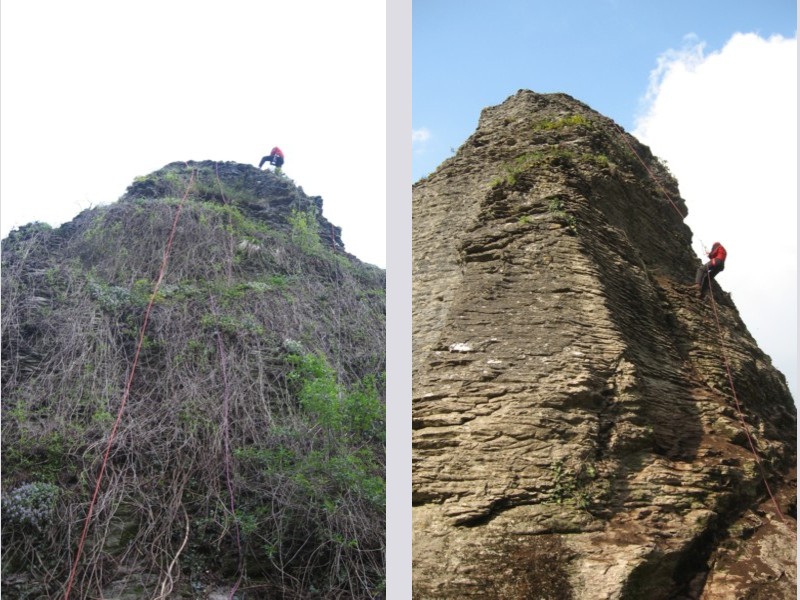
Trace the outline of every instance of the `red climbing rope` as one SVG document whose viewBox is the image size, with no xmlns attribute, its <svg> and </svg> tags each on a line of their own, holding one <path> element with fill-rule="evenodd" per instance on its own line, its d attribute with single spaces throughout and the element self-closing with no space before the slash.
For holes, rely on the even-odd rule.
<svg viewBox="0 0 800 600">
<path fill-rule="evenodd" d="M 763 482 L 768 493 L 782 522 L 789 526 L 768 483 L 767 476 L 746 422 L 736 393 L 729 361 L 725 352 L 721 326 L 713 293 L 713 287 L 709 280 L 709 290 L 711 294 L 711 302 L 716 323 L 720 349 L 722 353 L 730 387 L 735 403 L 737 414 L 748 441 L 750 449 L 758 466 Z M 670 196 L 656 178 L 654 174 L 628 141 L 623 130 L 617 125 L 623 140 L 642 165 L 664 195 L 682 219 L 685 218 Z"/>
<path fill-rule="evenodd" d="M 616 126 L 619 131 L 624 142 L 629 148 L 633 154 L 641 164 L 664 196 L 670 203 L 682 220 L 686 217 L 680 210 L 664 187 L 660 183 L 651 170 L 635 150 L 630 142 L 626 138 L 625 132 L 618 126 Z"/>
<path fill-rule="evenodd" d="M 165 274 L 180 215 L 195 177 L 195 171 L 193 171 L 183 196 L 177 208 L 172 227 L 164 252 L 159 274 L 145 312 L 131 368 L 124 391 L 116 419 L 110 432 L 106 448 L 82 532 L 66 586 L 64 600 L 69 600 L 69 598 L 95 506 L 113 443 L 115 439 L 130 392 L 146 330 L 155 299 L 162 280 Z"/>
<path fill-rule="evenodd" d="M 736 392 L 733 380 L 732 373 L 725 349 L 720 322 L 713 293 L 713 288 L 709 281 L 709 289 L 711 297 L 711 303 L 717 327 L 720 348 L 723 358 L 729 382 L 739 419 L 748 441 L 749 446 L 757 464 L 763 481 L 767 491 L 774 505 L 778 515 L 783 523 L 788 526 L 788 524 L 770 487 L 768 482 L 766 473 L 764 469 L 748 427 L 744 418 Z"/>
</svg>

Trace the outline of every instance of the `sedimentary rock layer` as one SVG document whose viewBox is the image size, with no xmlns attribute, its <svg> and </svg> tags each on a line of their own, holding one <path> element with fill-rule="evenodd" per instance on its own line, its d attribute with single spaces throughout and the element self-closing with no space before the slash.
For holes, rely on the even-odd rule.
<svg viewBox="0 0 800 600">
<path fill-rule="evenodd" d="M 568 96 L 521 91 L 501 105 L 483 110 L 477 131 L 437 171 L 413 186 L 413 450 L 414 598 L 724 598 L 732 588 L 783 597 L 795 589 L 794 463 L 796 452 L 796 410 L 785 381 L 747 331 L 729 294 L 715 283 L 712 298 L 699 300 L 692 280 L 699 262 L 691 248 L 692 233 L 682 220 L 688 211 L 672 175 L 647 149 L 611 121 Z M 777 500 L 770 501 L 763 474 Z"/>
</svg>

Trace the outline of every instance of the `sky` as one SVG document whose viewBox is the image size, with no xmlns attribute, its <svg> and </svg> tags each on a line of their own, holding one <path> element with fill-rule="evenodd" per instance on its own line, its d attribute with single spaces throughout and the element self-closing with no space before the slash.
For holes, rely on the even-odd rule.
<svg viewBox="0 0 800 600">
<path fill-rule="evenodd" d="M 0 226 L 3 238 L 14 228 L 36 220 L 56 226 L 70 220 L 83 209 L 116 201 L 133 181 L 174 161 L 201 160 L 233 161 L 255 165 L 277 144 L 285 153 L 284 173 L 307 194 L 323 197 L 323 216 L 341 228 L 345 249 L 363 261 L 386 268 L 386 11 L 384 3 L 367 0 L 264 2 L 245 0 L 214 2 L 141 0 L 127 3 L 95 0 L 42 1 L 8 0 L 0 7 Z"/>
<path fill-rule="evenodd" d="M 676 177 L 690 213 L 686 220 L 693 232 L 693 250 L 704 260 L 703 250 L 719 240 L 729 252 L 726 267 L 716 281 L 730 293 L 750 333 L 786 378 L 797 404 L 798 396 L 797 343 L 797 9 L 795 0 L 593 0 L 509 0 L 493 3 L 470 0 L 417 0 L 413 9 L 412 78 L 412 180 L 416 181 L 433 171 L 476 130 L 481 108 L 499 104 L 522 88 L 541 93 L 565 92 L 613 120 L 652 149 Z"/>
</svg>

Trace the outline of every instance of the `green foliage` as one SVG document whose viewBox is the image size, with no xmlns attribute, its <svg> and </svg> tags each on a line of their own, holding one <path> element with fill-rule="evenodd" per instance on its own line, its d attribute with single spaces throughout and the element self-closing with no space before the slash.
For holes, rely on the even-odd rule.
<svg viewBox="0 0 800 600">
<path fill-rule="evenodd" d="M 54 230 L 49 224 L 38 221 L 29 223 L 11 231 L 8 237 L 9 241 L 21 242 L 22 241 L 31 240 L 42 234 L 49 234 Z"/>
<path fill-rule="evenodd" d="M 516 184 L 519 176 L 521 174 L 544 159 L 544 153 L 538 152 L 532 152 L 521 155 L 515 158 L 513 162 L 505 167 L 507 173 L 506 180 L 508 184 L 512 186 Z"/>
<path fill-rule="evenodd" d="M 556 196 L 549 198 L 548 207 L 549 212 L 558 220 L 564 223 L 573 233 L 577 231 L 577 221 L 573 215 L 567 213 L 562 199 Z"/>
<path fill-rule="evenodd" d="M 369 556 L 379 556 L 382 551 L 386 493 L 383 440 L 384 412 L 378 389 L 382 383 L 369 376 L 350 388 L 339 384 L 334 371 L 321 354 L 298 353 L 287 355 L 292 369 L 286 378 L 301 410 L 298 425 L 276 422 L 270 426 L 268 437 L 260 442 L 237 447 L 234 452 L 238 472 L 261 481 L 258 494 L 238 494 L 236 518 L 245 543 L 255 555 L 255 563 L 278 567 L 291 557 L 293 561 L 306 560 L 309 565 L 335 563 L 357 565 L 362 578 L 356 587 L 369 586 L 371 598 L 383 582 L 383 564 L 363 560 Z M 309 582 L 307 593 L 316 590 L 324 597 L 340 597 L 336 590 L 355 589 L 352 575 L 346 568 L 305 570 Z M 298 343 L 286 339 L 283 346 L 300 351 Z"/>
<path fill-rule="evenodd" d="M 545 150 L 525 153 L 517 157 L 510 163 L 503 165 L 506 173 L 505 179 L 495 179 L 492 183 L 492 187 L 496 187 L 504 182 L 511 186 L 516 184 L 520 175 L 524 173 L 530 169 L 551 161 L 573 161 L 576 157 L 572 151 L 554 146 Z"/>
<path fill-rule="evenodd" d="M 113 286 L 90 277 L 88 283 L 88 288 L 92 297 L 100 306 L 104 310 L 110 313 L 118 311 L 122 308 L 131 304 L 133 299 L 130 291 L 120 286 Z"/>
<path fill-rule="evenodd" d="M 604 154 L 583 154 L 581 157 L 582 160 L 592 162 L 600 166 L 609 166 L 610 162 L 609 158 Z"/>
<path fill-rule="evenodd" d="M 190 179 L 190 173 L 186 172 L 180 173 L 170 168 L 166 168 L 159 171 L 143 176 L 138 176 L 134 178 L 133 184 L 129 187 L 128 192 L 150 198 L 159 197 L 181 197 L 185 192 Z"/>
<path fill-rule="evenodd" d="M 288 471 L 290 478 L 310 495 L 332 501 L 344 494 L 355 493 L 376 505 L 383 505 L 385 490 L 384 472 L 374 447 L 369 444 L 384 441 L 384 407 L 378 392 L 379 384 L 374 377 L 368 376 L 347 390 L 337 382 L 334 372 L 322 355 L 309 353 L 303 355 L 289 355 L 288 359 L 294 368 L 288 376 L 289 381 L 295 384 L 299 401 L 305 415 L 325 434 L 323 446 L 306 453 L 300 453 L 285 445 L 261 450 L 241 450 L 239 455 L 257 459 L 264 467 L 274 471 Z"/>
<path fill-rule="evenodd" d="M 267 277 L 263 280 L 253 280 L 236 283 L 232 285 L 221 285 L 213 286 L 213 291 L 218 294 L 225 300 L 234 302 L 246 298 L 250 293 L 262 294 L 280 290 L 284 290 L 290 286 L 293 278 L 282 274 L 274 274 Z"/>
<path fill-rule="evenodd" d="M 257 464 L 267 475 L 276 480 L 288 480 L 294 483 L 298 495 L 312 501 L 319 507 L 331 512 L 349 495 L 359 497 L 382 509 L 385 501 L 385 482 L 380 466 L 375 462 L 375 458 L 369 448 L 345 449 L 340 447 L 337 452 L 331 452 L 332 447 L 328 446 L 306 452 L 300 452 L 290 447 L 281 447 L 266 449 L 237 449 L 233 455 L 239 460 Z"/>
<path fill-rule="evenodd" d="M 562 461 L 558 461 L 551 466 L 551 473 L 553 480 L 553 485 L 551 497 L 555 503 L 560 504 L 573 496 L 575 489 L 575 480 L 574 476 L 567 472 Z"/>
<path fill-rule="evenodd" d="M 548 206 L 548 211 L 553 212 L 563 211 L 564 207 L 563 202 L 559 197 L 549 197 Z"/>
<path fill-rule="evenodd" d="M 97 424 L 104 428 L 114 422 L 114 416 L 109 412 L 105 409 L 97 409 L 92 416 L 92 422 Z"/>
<path fill-rule="evenodd" d="M 299 383 L 299 400 L 304 410 L 322 426 L 335 434 L 344 434 L 360 436 L 366 438 L 383 435 L 383 425 L 384 409 L 377 392 L 377 386 L 374 377 L 367 377 L 350 390 L 345 390 L 337 383 L 335 373 L 322 356 L 317 354 L 289 355 L 289 362 L 294 365 L 294 369 L 289 375 L 289 380 Z"/>
<path fill-rule="evenodd" d="M 190 191 L 193 198 L 201 202 L 212 203 L 218 206 L 221 205 L 225 208 L 234 208 L 230 205 L 238 205 L 256 200 L 253 192 L 242 187 L 224 182 L 218 179 L 213 171 L 199 174 L 192 189 Z"/>
<path fill-rule="evenodd" d="M 551 130 L 559 129 L 567 127 L 584 126 L 590 126 L 591 122 L 588 118 L 582 115 L 571 115 L 557 119 L 537 121 L 534 125 L 534 129 Z"/>
<path fill-rule="evenodd" d="M 41 533 L 13 516 L 3 522 L 4 569 L 32 585 L 29 596 L 52 597 L 71 559 L 70 544 L 52 544 L 74 534 L 75 516 L 83 518 L 132 364 L 147 302 L 154 300 L 128 403 L 103 483 L 102 507 L 94 512 L 92 552 L 75 598 L 93 595 L 105 565 L 115 564 L 129 547 L 142 548 L 142 561 L 155 566 L 160 581 L 178 575 L 182 582 L 202 583 L 196 573 L 212 572 L 229 579 L 238 557 L 231 532 L 237 522 L 242 532 L 247 575 L 251 583 L 286 597 L 333 597 L 372 598 L 385 577 L 384 384 L 374 376 L 384 365 L 385 272 L 326 249 L 316 230 L 321 216 L 313 209 L 296 211 L 287 225 L 283 199 L 300 209 L 312 206 L 284 180 L 256 174 L 228 166 L 227 183 L 220 191 L 213 165 L 200 167 L 198 182 L 182 208 L 167 269 L 156 296 L 153 291 L 166 242 L 192 167 L 172 166 L 156 176 L 138 178 L 122 201 L 86 211 L 54 233 L 48 226 L 28 227 L 3 243 L 3 443 L 3 491 L 14 490 L 31 481 L 61 489 L 54 520 L 41 522 Z M 178 573 L 166 571 L 183 536 L 184 516 L 176 511 L 175 499 L 180 497 L 191 531 Z M 236 515 L 229 513 L 225 447 L 239 448 L 230 463 Z M 319 348 L 336 361 L 333 369 L 320 355 L 304 360 L 309 348 Z M 299 356 L 297 363 L 287 363 L 287 351 Z M 273 191 L 279 201 L 265 207 Z M 201 557 L 191 567 L 187 557 Z"/>
<path fill-rule="evenodd" d="M 7 415 L 8 418 L 16 420 L 20 424 L 25 422 L 29 417 L 29 413 L 25 404 L 19 401 L 14 407 L 8 410 Z"/>
<path fill-rule="evenodd" d="M 669 167 L 668 161 L 665 159 L 659 157 L 655 157 L 658 163 L 664 170 L 670 178 L 674 179 L 674 176 Z"/>
<path fill-rule="evenodd" d="M 607 482 L 599 480 L 596 468 L 592 463 L 583 463 L 576 469 L 570 469 L 560 460 L 552 465 L 550 469 L 553 482 L 552 490 L 550 495 L 551 501 L 557 504 L 568 504 L 573 505 L 580 509 L 589 510 L 600 501 L 607 491 Z"/>
<path fill-rule="evenodd" d="M 305 254 L 320 254 L 322 250 L 322 246 L 318 231 L 318 224 L 315 214 L 311 211 L 300 211 L 293 209 L 291 214 L 288 218 L 291 228 L 291 239 Z"/>
<path fill-rule="evenodd" d="M 153 297 L 153 293 L 155 288 L 155 282 L 151 281 L 148 279 L 138 279 L 133 284 L 131 292 L 131 296 L 136 304 L 139 306 L 146 306 Z M 156 295 L 156 299 L 162 298 L 160 290 Z"/>
<path fill-rule="evenodd" d="M 288 375 L 288 380 L 299 382 L 300 387 L 298 396 L 301 404 L 308 414 L 312 415 L 320 424 L 335 431 L 340 431 L 342 427 L 342 414 L 340 410 L 340 395 L 342 391 L 336 381 L 334 372 L 322 356 L 314 354 L 307 354 L 303 356 L 289 356 L 289 362 L 296 368 Z"/>
<path fill-rule="evenodd" d="M 200 210 L 199 218 L 202 224 L 206 224 L 211 227 L 215 227 L 221 224 L 226 234 L 244 238 L 249 238 L 254 242 L 271 234 L 271 228 L 262 221 L 246 217 L 237 206 L 207 201 L 196 203 Z"/>
<path fill-rule="evenodd" d="M 68 447 L 65 435 L 56 431 L 38 435 L 31 433 L 23 426 L 15 435 L 15 445 L 4 445 L 2 458 L 4 474 L 10 475 L 14 474 L 25 473 L 27 477 L 51 483 L 55 483 L 60 472 L 68 461 L 67 452 Z M 44 415 L 27 412 L 24 419 L 43 419 Z M 79 427 L 73 423 L 71 433 L 75 435 L 79 434 Z M 18 409 L 18 414 L 22 411 Z"/>
<path fill-rule="evenodd" d="M 526 153 L 517 157 L 511 162 L 504 165 L 506 176 L 494 178 L 490 183 L 490 187 L 494 189 L 505 183 L 511 186 L 515 185 L 521 175 L 532 168 L 539 167 L 552 162 L 561 162 L 574 163 L 578 165 L 591 162 L 600 166 L 609 166 L 609 158 L 603 154 L 584 153 L 579 155 L 572 151 L 558 146 L 553 146 L 544 150 Z"/>
<path fill-rule="evenodd" d="M 187 186 L 189 182 L 189 178 L 184 175 L 175 172 L 169 171 L 162 174 L 163 181 L 167 182 L 171 187 L 176 196 L 180 196 Z"/>
<path fill-rule="evenodd" d="M 274 274 L 269 277 L 267 284 L 275 288 L 282 288 L 287 287 L 289 283 L 289 279 L 286 275 L 278 274 Z"/>
</svg>

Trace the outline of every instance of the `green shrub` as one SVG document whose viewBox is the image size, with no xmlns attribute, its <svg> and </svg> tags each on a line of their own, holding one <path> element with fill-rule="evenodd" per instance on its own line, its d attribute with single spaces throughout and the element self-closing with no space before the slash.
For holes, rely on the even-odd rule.
<svg viewBox="0 0 800 600">
<path fill-rule="evenodd" d="M 318 232 L 318 224 L 314 214 L 310 211 L 300 211 L 293 209 L 291 214 L 288 218 L 291 228 L 291 238 L 293 242 L 297 244 L 304 253 L 309 254 L 320 254 L 322 247 Z"/>
<path fill-rule="evenodd" d="M 553 216 L 555 218 L 565 224 L 573 232 L 577 232 L 577 221 L 575 217 L 567 212 L 562 199 L 556 196 L 549 198 L 548 209 Z"/>
<path fill-rule="evenodd" d="M 300 403 L 308 415 L 313 417 L 321 425 L 337 435 L 346 432 L 364 437 L 383 436 L 384 409 L 378 395 L 375 377 L 367 377 L 349 390 L 345 390 L 337 383 L 335 373 L 322 356 L 317 354 L 290 355 L 289 360 L 295 367 L 288 378 L 300 384 L 298 395 Z"/>
</svg>

